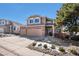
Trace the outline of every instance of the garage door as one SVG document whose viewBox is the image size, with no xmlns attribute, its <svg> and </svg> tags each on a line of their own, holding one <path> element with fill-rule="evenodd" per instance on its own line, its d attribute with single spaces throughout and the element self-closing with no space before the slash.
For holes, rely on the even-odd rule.
<svg viewBox="0 0 79 59">
<path fill-rule="evenodd" d="M 42 36 L 42 29 L 28 29 L 27 31 L 27 35 L 36 36 Z"/>
<path fill-rule="evenodd" d="M 3 33 L 4 31 L 4 29 L 2 28 L 0 28 L 0 33 Z"/>
</svg>

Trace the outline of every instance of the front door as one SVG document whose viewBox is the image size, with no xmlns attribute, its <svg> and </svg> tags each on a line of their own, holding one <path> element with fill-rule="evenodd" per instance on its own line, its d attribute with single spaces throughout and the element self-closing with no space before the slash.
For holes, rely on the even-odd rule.
<svg viewBox="0 0 79 59">
<path fill-rule="evenodd" d="M 46 36 L 48 36 L 52 35 L 52 26 L 46 26 L 46 31 L 45 29 L 46 33 Z"/>
</svg>

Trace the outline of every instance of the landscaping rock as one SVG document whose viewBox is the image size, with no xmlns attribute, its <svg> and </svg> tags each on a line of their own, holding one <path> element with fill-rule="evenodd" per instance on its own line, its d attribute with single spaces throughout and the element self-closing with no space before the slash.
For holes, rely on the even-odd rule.
<svg viewBox="0 0 79 59">
<path fill-rule="evenodd" d="M 57 56 L 61 54 L 56 51 L 52 51 L 48 54 L 55 56 Z"/>
</svg>

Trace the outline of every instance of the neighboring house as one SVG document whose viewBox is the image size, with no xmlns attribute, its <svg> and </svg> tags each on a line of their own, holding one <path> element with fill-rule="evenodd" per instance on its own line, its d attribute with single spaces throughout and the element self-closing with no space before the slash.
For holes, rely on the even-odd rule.
<svg viewBox="0 0 79 59">
<path fill-rule="evenodd" d="M 22 35 L 26 34 L 26 26 L 25 28 L 22 24 L 15 22 L 4 19 L 0 19 L 0 33 L 4 33 L 8 34 L 6 33 L 11 34 L 17 34 Z M 23 28 L 21 28 L 22 25 Z"/>
<path fill-rule="evenodd" d="M 20 34 L 20 28 L 21 24 L 16 22 L 12 22 L 12 28 L 11 26 L 12 33 L 16 34 Z"/>
<path fill-rule="evenodd" d="M 50 31 L 53 31 L 53 25 L 54 25 L 52 20 L 48 20 L 51 18 L 43 17 L 44 16 L 33 15 L 35 16 L 30 16 L 27 20 L 27 36 L 44 36 L 48 35 L 49 30 Z"/>
<path fill-rule="evenodd" d="M 20 35 L 22 36 L 26 36 L 27 34 L 27 27 L 26 29 L 25 25 L 21 25 L 20 28 Z"/>
<path fill-rule="evenodd" d="M 39 36 L 44 36 L 42 37 L 48 36 L 51 31 L 52 35 L 54 32 L 54 27 L 55 23 L 54 23 L 53 19 L 42 16 L 34 15 L 35 16 L 30 16 L 27 20 L 27 28 L 26 26 L 19 23 L 7 20 L 3 19 L 0 19 L 0 32 L 5 33 L 16 34 L 23 35 L 27 36 L 25 35 L 30 36 L 34 36 L 38 37 Z"/>
<path fill-rule="evenodd" d="M 4 19 L 0 19 L 0 33 L 9 33 L 10 29 L 9 28 L 11 21 L 6 20 Z"/>
</svg>

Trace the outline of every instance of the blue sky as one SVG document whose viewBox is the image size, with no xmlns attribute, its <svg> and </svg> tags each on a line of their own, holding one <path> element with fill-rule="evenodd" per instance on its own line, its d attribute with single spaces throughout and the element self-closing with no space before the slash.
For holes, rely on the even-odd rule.
<svg viewBox="0 0 79 59">
<path fill-rule="evenodd" d="M 16 21 L 20 23 L 25 24 L 26 19 L 30 16 L 33 15 L 37 15 L 46 16 L 50 18 L 55 18 L 56 16 L 56 11 L 59 10 L 62 5 L 63 4 L 57 3 L 12 3 L 14 4 L 10 3 L 3 3 L 5 4 L 0 4 L 0 18 L 8 19 L 14 21 Z"/>
</svg>

